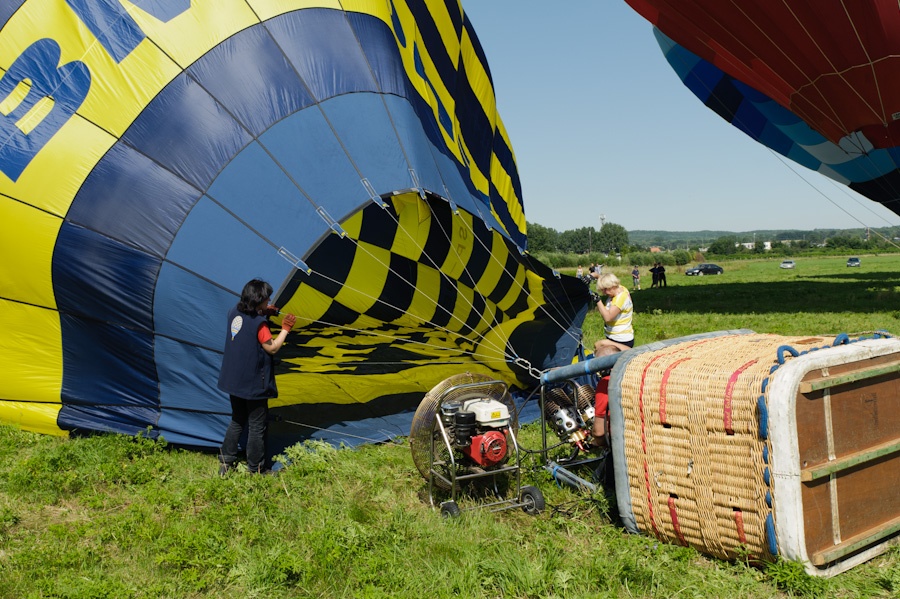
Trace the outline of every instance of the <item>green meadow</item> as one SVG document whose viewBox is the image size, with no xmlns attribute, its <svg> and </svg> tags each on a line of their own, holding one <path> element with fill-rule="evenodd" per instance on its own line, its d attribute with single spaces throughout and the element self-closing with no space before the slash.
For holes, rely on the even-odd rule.
<svg viewBox="0 0 900 599">
<path fill-rule="evenodd" d="M 288 449 L 290 464 L 279 477 L 236 473 L 220 479 L 215 455 L 173 449 L 156 440 L 103 435 L 74 439 L 36 435 L 5 426 L 0 427 L 0 598 L 215 598 L 224 597 L 307 598 L 707 598 L 894 598 L 900 596 L 900 549 L 896 548 L 830 580 L 808 577 L 797 564 L 781 561 L 766 565 L 709 558 L 692 549 L 660 543 L 650 537 L 626 534 L 616 523 L 604 492 L 580 493 L 554 482 L 531 452 L 522 460 L 523 483 L 539 486 L 546 498 L 546 511 L 534 517 L 517 508 L 493 512 L 483 509 L 466 510 L 459 518 L 444 519 L 430 506 L 426 483 L 415 469 L 406 440 L 343 451 L 315 443 Z M 637 344 L 703 332 L 741 328 L 788 335 L 884 331 L 900 334 L 900 256 L 862 256 L 861 268 L 846 268 L 846 258 L 796 258 L 795 270 L 779 269 L 780 259 L 726 262 L 721 276 L 688 277 L 678 268 L 668 268 L 666 288 L 650 289 L 649 273 L 642 269 L 643 289 L 634 293 Z M 540 428 L 531 424 L 520 431 L 520 442 L 526 449 L 540 446 Z M 584 325 L 588 345 L 602 333 L 602 323 L 595 312 Z M 613 269 L 630 289 L 630 268 Z"/>
<path fill-rule="evenodd" d="M 667 267 L 667 287 L 650 289 L 651 279 L 647 268 L 641 268 L 641 290 L 632 293 L 636 313 L 634 323 L 637 344 L 716 330 L 750 329 L 760 333 L 791 335 L 808 335 L 834 333 L 859 333 L 883 330 L 900 335 L 900 255 L 890 254 L 882 256 L 861 256 L 861 267 L 846 267 L 847 257 L 794 258 L 795 269 L 780 269 L 781 258 L 718 262 L 725 270 L 722 275 L 688 276 L 683 273 L 693 264 L 682 267 Z M 584 331 L 585 341 L 602 336 L 602 321 L 596 311 L 586 321 Z M 631 266 L 612 269 L 627 288 L 632 289 Z"/>
</svg>

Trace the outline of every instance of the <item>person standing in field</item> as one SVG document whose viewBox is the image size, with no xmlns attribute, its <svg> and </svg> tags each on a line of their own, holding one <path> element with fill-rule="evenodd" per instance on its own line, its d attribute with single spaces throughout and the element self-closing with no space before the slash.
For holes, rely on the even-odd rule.
<svg viewBox="0 0 900 599">
<path fill-rule="evenodd" d="M 596 305 L 605 323 L 605 339 L 600 340 L 595 343 L 595 356 L 604 345 L 614 345 L 624 349 L 634 347 L 634 331 L 632 326 L 633 306 L 630 294 L 613 273 L 606 273 L 601 276 L 597 283 L 597 289 L 600 294 L 606 296 L 606 303 L 601 299 Z"/>
<path fill-rule="evenodd" d="M 268 316 L 277 314 L 277 308 L 269 304 L 273 288 L 265 281 L 253 279 L 244 286 L 240 300 L 228 313 L 224 354 L 218 384 L 219 389 L 229 394 L 232 411 L 232 416 L 219 453 L 219 474 L 224 475 L 235 468 L 238 458 L 238 444 L 243 432 L 247 431 L 246 455 L 248 471 L 255 473 L 268 473 L 266 440 L 267 434 L 268 400 L 278 395 L 274 371 L 274 356 L 282 347 L 296 320 L 294 314 L 287 314 L 283 319 L 281 331 L 273 338 L 267 322 Z"/>
<path fill-rule="evenodd" d="M 637 266 L 634 266 L 632 271 L 633 283 L 633 290 L 641 290 L 640 283 L 640 272 Z"/>
</svg>

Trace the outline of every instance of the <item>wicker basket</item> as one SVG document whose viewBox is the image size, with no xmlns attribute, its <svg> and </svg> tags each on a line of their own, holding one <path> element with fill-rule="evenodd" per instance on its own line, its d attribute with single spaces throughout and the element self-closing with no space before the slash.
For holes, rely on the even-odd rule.
<svg viewBox="0 0 900 599">
<path fill-rule="evenodd" d="M 770 434 L 773 397 L 788 405 L 786 413 L 793 413 L 798 391 L 787 388 L 808 375 L 809 368 L 779 386 L 776 371 L 794 361 L 800 366 L 814 354 L 828 355 L 835 364 L 870 359 L 870 344 L 900 365 L 900 344 L 894 339 L 869 340 L 856 346 L 845 336 L 797 337 L 758 334 L 748 331 L 725 331 L 644 346 L 631 351 L 617 362 L 610 381 L 610 412 L 619 511 L 627 528 L 652 535 L 663 541 L 690 546 L 708 554 L 728 559 L 746 556 L 767 561 L 779 553 L 806 562 L 811 573 L 836 573 L 834 563 L 817 564 L 802 539 L 789 548 L 779 546 L 779 530 L 804 529 L 804 522 L 778 522 L 779 514 L 794 514 L 783 518 L 804 518 L 793 508 L 779 511 L 777 490 L 772 473 L 778 473 L 770 458 L 778 445 L 797 447 L 789 438 L 806 433 L 796 427 L 797 417 L 782 417 L 784 442 Z M 789 483 L 799 487 L 803 458 L 787 447 L 780 465 Z M 898 459 L 883 473 L 900 475 Z M 829 547 L 825 552 L 820 555 L 838 555 Z M 847 552 L 831 562 L 848 558 Z M 790 531 L 780 536 L 796 538 Z M 897 398 L 888 400 L 900 408 Z M 802 504 L 802 488 L 796 500 Z"/>
</svg>

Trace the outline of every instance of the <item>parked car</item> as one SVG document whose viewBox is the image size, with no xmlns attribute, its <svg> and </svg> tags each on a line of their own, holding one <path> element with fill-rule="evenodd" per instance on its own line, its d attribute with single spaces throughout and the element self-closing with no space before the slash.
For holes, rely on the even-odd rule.
<svg viewBox="0 0 900 599">
<path fill-rule="evenodd" d="M 849 267 L 859 267 L 861 266 L 860 259 L 857 257 L 850 257 L 847 261 L 846 266 Z"/>
<path fill-rule="evenodd" d="M 794 269 L 795 267 L 795 262 L 792 260 L 785 260 L 780 263 L 780 268 L 785 269 Z"/>
<path fill-rule="evenodd" d="M 689 276 L 717 275 L 723 274 L 723 268 L 715 264 L 707 263 L 703 263 L 690 269 L 686 270 L 685 274 Z"/>
</svg>

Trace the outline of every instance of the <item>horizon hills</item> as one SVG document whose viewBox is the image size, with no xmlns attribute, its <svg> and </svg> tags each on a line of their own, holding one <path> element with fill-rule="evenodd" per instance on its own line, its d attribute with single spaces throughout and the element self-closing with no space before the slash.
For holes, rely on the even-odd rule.
<svg viewBox="0 0 900 599">
<path fill-rule="evenodd" d="M 721 237 L 734 236 L 739 242 L 762 241 L 781 241 L 801 239 L 812 241 L 821 241 L 837 234 L 866 237 L 867 233 L 877 232 L 881 235 L 890 238 L 900 236 L 900 226 L 872 227 L 859 227 L 846 228 L 784 229 L 759 229 L 743 231 L 717 230 L 706 229 L 694 231 L 673 231 L 644 229 L 627 230 L 629 243 L 633 245 L 666 245 L 677 244 L 710 243 Z"/>
</svg>

